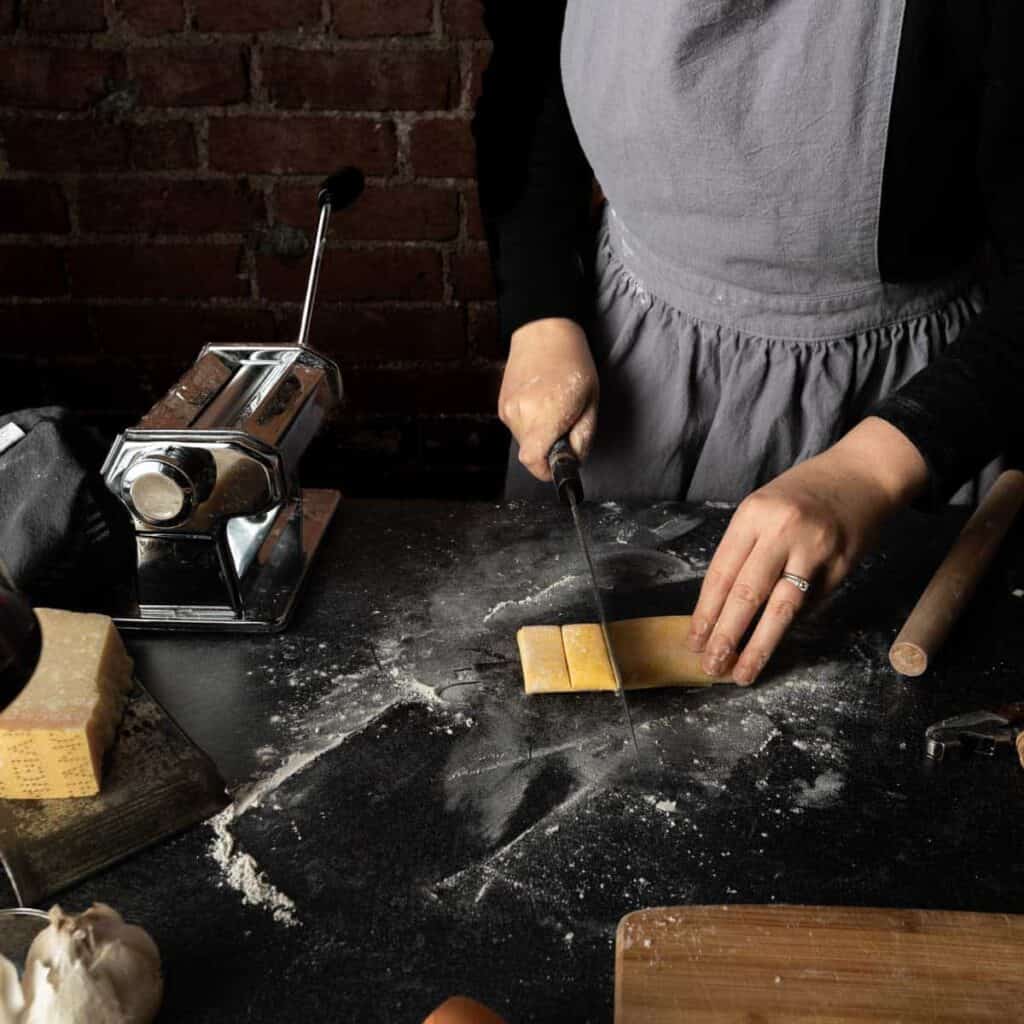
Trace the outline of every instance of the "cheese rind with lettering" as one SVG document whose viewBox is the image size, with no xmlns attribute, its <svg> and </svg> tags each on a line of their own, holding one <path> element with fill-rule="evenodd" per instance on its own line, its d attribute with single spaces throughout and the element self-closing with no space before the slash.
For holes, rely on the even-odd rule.
<svg viewBox="0 0 1024 1024">
<path fill-rule="evenodd" d="M 37 668 L 21 694 L 0 715 L 0 799 L 40 799 L 92 796 L 99 792 L 104 755 L 114 738 L 132 680 L 132 662 L 111 619 L 107 616 L 36 608 L 42 634 L 42 650 Z"/>
</svg>

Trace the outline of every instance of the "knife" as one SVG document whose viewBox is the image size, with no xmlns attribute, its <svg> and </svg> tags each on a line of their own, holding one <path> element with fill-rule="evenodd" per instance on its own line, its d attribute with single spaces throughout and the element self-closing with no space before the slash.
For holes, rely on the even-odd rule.
<svg viewBox="0 0 1024 1024">
<path fill-rule="evenodd" d="M 561 501 L 569 507 L 581 551 L 584 557 L 589 573 L 592 595 L 597 612 L 607 656 L 613 672 L 616 692 L 619 696 L 636 757 L 640 758 L 636 734 L 622 682 L 620 670 L 612 647 L 607 620 L 587 537 L 582 525 L 578 507 L 584 499 L 579 461 L 567 438 L 563 437 L 555 443 L 548 455 L 548 463 L 556 490 Z"/>
</svg>

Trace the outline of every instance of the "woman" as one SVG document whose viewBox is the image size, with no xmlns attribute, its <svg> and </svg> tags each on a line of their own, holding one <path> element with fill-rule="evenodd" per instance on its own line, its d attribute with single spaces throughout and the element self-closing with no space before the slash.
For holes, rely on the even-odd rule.
<svg viewBox="0 0 1024 1024">
<path fill-rule="evenodd" d="M 1024 66 L 1024 6 L 1017 0 L 613 0 L 495 0 L 486 12 L 495 47 L 475 121 L 481 196 L 492 247 L 502 328 L 510 344 L 498 411 L 518 444 L 506 488 L 511 497 L 535 495 L 548 475 L 545 454 L 564 433 L 584 462 L 584 482 L 590 496 L 741 501 L 705 577 L 688 642 L 710 671 L 749 685 L 758 676 L 812 586 L 826 592 L 842 579 L 890 515 L 913 501 L 944 501 L 995 457 L 1020 444 L 1019 396 L 1024 362 Z M 594 173 L 608 199 L 596 245 L 587 242 Z M 740 640 L 762 607 L 765 613 L 741 652 Z"/>
</svg>

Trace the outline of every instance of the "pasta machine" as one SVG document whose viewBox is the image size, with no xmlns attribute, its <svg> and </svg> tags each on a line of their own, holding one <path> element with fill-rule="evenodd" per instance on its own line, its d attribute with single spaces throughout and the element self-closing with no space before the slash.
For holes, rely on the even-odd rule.
<svg viewBox="0 0 1024 1024">
<path fill-rule="evenodd" d="M 340 500 L 338 491 L 300 488 L 298 463 L 321 425 L 342 400 L 342 381 L 337 365 L 308 346 L 309 330 L 330 213 L 355 201 L 363 187 L 362 173 L 349 167 L 327 178 L 318 194 L 319 215 L 298 338 L 294 344 L 210 344 L 203 348 L 196 362 L 135 426 L 118 436 L 102 467 L 105 483 L 127 508 L 134 527 L 137 561 L 133 592 L 115 621 L 122 627 L 270 632 L 284 628 L 294 608 L 298 592 Z"/>
</svg>

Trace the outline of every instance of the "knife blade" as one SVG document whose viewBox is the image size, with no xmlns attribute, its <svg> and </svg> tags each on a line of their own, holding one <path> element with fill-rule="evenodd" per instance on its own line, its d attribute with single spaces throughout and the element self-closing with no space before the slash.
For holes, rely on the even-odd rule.
<svg viewBox="0 0 1024 1024">
<path fill-rule="evenodd" d="M 579 506 L 585 497 L 579 471 L 579 461 L 567 438 L 563 437 L 555 443 L 548 455 L 548 462 L 556 490 L 561 501 L 569 506 L 579 545 L 589 573 L 591 591 L 598 617 L 603 641 L 614 679 L 616 692 L 619 696 L 636 757 L 639 758 L 639 747 L 620 672 L 611 641 L 606 614 L 589 545 L 579 512 Z"/>
</svg>

